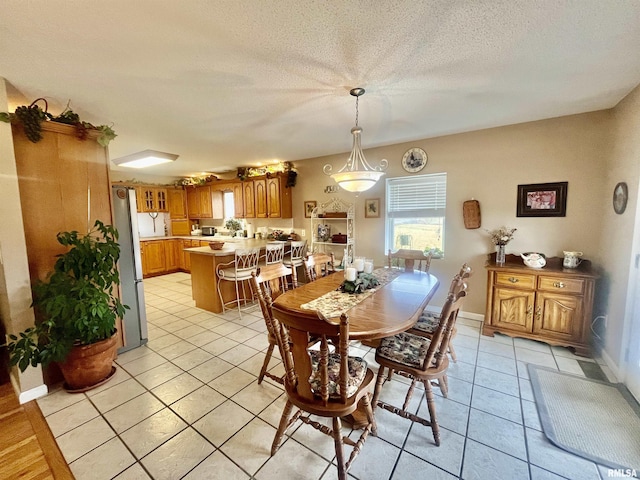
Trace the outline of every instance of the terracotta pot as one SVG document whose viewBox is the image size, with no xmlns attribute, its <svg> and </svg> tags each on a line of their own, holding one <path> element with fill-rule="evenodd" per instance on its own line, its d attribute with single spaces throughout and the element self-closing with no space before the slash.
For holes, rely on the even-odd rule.
<svg viewBox="0 0 640 480">
<path fill-rule="evenodd" d="M 117 347 L 115 332 L 111 338 L 88 345 L 75 345 L 64 362 L 59 363 L 60 368 L 65 381 L 65 386 L 66 390 L 85 391 L 93 387 L 100 385 L 111 377 L 113 369 L 113 361 L 115 358 Z"/>
</svg>

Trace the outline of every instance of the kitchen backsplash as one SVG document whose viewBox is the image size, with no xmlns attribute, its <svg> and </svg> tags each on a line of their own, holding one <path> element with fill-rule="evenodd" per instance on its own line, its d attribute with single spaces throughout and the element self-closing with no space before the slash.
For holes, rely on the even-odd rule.
<svg viewBox="0 0 640 480">
<path fill-rule="evenodd" d="M 165 228 L 166 224 L 168 230 L 170 223 L 170 218 L 168 213 L 159 213 L 158 212 L 154 227 L 154 219 L 147 213 L 137 213 L 139 236 L 144 238 L 151 237 L 161 237 L 166 235 Z"/>
</svg>

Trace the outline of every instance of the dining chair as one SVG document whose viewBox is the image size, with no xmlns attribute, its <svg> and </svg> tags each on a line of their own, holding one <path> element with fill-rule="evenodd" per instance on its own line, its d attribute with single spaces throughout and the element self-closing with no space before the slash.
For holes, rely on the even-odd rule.
<svg viewBox="0 0 640 480">
<path fill-rule="evenodd" d="M 416 270 L 425 272 L 429 272 L 432 256 L 431 252 L 427 253 L 421 250 L 400 249 L 394 252 L 390 248 L 388 251 L 388 268 L 403 268 L 405 272 L 412 272 Z"/>
<path fill-rule="evenodd" d="M 263 363 L 258 379 L 258 384 L 261 384 L 265 376 L 281 384 L 284 384 L 283 378 L 271 374 L 267 370 L 274 348 L 277 344 L 277 340 L 274 325 L 273 315 L 271 307 L 272 302 L 280 295 L 288 290 L 290 285 L 288 278 L 292 279 L 293 288 L 297 288 L 297 277 L 295 269 L 286 267 L 282 263 L 278 263 L 260 267 L 257 271 L 252 273 L 252 279 L 253 289 L 256 293 L 267 328 L 269 345 Z"/>
<path fill-rule="evenodd" d="M 448 388 L 446 375 L 449 363 L 446 353 L 452 332 L 459 310 L 466 295 L 466 284 L 456 293 L 449 293 L 441 312 L 441 322 L 431 338 L 420 336 L 405 332 L 383 339 L 375 354 L 375 361 L 379 364 L 379 368 L 372 402 L 374 410 L 378 406 L 409 420 L 431 427 L 436 446 L 440 446 L 440 434 L 436 414 L 436 408 L 431 381 L 437 381 L 444 397 L 448 395 Z M 379 400 L 380 394 L 386 378 L 385 369 L 413 380 L 408 387 L 403 406 L 399 407 Z M 419 381 L 423 384 L 425 391 L 425 398 L 429 413 L 429 421 L 407 410 L 415 387 L 414 380 Z"/>
<path fill-rule="evenodd" d="M 279 263 L 283 263 L 284 255 L 284 250 L 285 242 L 268 242 L 265 247 L 265 264 L 267 265 Z"/>
<path fill-rule="evenodd" d="M 347 472 L 363 446 L 370 432 L 376 435 L 376 424 L 371 406 L 369 389 L 374 379 L 374 374 L 361 357 L 349 356 L 349 318 L 344 312 L 339 319 L 325 319 L 319 312 L 317 317 L 301 316 L 275 304 L 273 308 L 274 328 L 285 368 L 284 383 L 287 399 L 272 446 L 271 455 L 275 455 L 287 430 L 298 420 L 333 438 L 335 449 L 339 480 L 346 480 Z M 351 414 L 359 408 L 365 412 L 367 421 L 357 441 L 342 435 L 341 418 Z M 319 338 L 319 349 L 310 350 L 308 346 L 310 338 Z M 313 419 L 311 415 L 332 419 L 331 427 Z M 347 460 L 343 447 L 345 443 L 353 448 Z M 330 352 L 330 342 L 337 347 L 335 353 Z M 295 406 L 297 411 L 292 414 Z"/>
<path fill-rule="evenodd" d="M 307 283 L 312 282 L 319 278 L 335 272 L 335 258 L 333 253 L 328 254 L 324 253 L 315 253 L 309 255 L 304 259 L 305 273 Z"/>
<path fill-rule="evenodd" d="M 298 267 L 303 265 L 304 258 L 306 253 L 307 241 L 306 240 L 302 241 L 292 241 L 290 251 L 288 256 L 283 259 L 283 263 L 288 267 Z"/>
<path fill-rule="evenodd" d="M 253 293 L 248 299 L 245 290 L 245 283 L 251 279 L 252 273 L 257 269 L 258 265 L 260 248 L 250 248 L 248 249 L 236 249 L 233 261 L 218 264 L 216 271 L 218 278 L 217 287 L 218 293 L 223 309 L 223 315 L 226 311 L 227 305 L 233 303 L 237 303 L 238 311 L 241 317 L 241 300 L 246 305 L 247 301 L 253 301 Z M 231 281 L 235 283 L 235 299 L 231 300 L 225 302 L 222 290 L 222 281 Z M 240 286 L 242 289 L 242 297 L 240 294 Z M 252 292 L 251 285 L 250 292 Z"/>
<path fill-rule="evenodd" d="M 419 318 L 415 325 L 408 331 L 413 334 L 419 335 L 431 338 L 435 332 L 440 322 L 441 317 L 437 313 L 424 311 Z M 448 293 L 457 293 L 465 284 L 467 278 L 471 275 L 472 269 L 466 262 L 461 268 L 458 274 L 455 275 L 450 286 Z M 454 347 L 452 342 L 457 333 L 457 329 L 454 325 L 449 345 L 448 353 L 455 364 L 457 359 Z"/>
</svg>

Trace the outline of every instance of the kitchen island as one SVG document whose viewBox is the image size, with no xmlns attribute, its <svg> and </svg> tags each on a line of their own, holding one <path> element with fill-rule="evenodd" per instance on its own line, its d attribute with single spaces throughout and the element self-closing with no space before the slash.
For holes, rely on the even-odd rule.
<svg viewBox="0 0 640 480">
<path fill-rule="evenodd" d="M 196 303 L 196 307 L 216 313 L 221 313 L 223 310 L 217 287 L 219 280 L 216 273 L 217 267 L 222 264 L 228 264 L 232 267 L 236 249 L 260 248 L 263 256 L 268 240 L 248 239 L 235 239 L 233 240 L 226 240 L 222 250 L 212 250 L 209 246 L 204 247 L 186 248 L 185 252 L 190 254 L 191 266 L 192 296 Z M 221 286 L 221 290 L 225 302 L 230 302 L 236 299 L 235 282 L 224 281 Z M 290 244 L 290 242 L 285 242 L 285 252 Z M 217 239 L 215 236 L 210 238 Z"/>
</svg>

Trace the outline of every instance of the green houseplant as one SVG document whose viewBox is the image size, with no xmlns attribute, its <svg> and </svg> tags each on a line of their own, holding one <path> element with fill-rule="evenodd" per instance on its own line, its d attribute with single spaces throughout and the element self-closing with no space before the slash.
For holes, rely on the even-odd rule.
<svg viewBox="0 0 640 480">
<path fill-rule="evenodd" d="M 46 281 L 33 285 L 33 305 L 41 321 L 18 335 L 9 335 L 10 365 L 17 365 L 23 372 L 28 366 L 47 365 L 52 362 L 58 362 L 69 389 L 85 389 L 108 378 L 112 371 L 116 347 L 115 333 L 116 319 L 122 317 L 127 306 L 123 305 L 117 295 L 119 280 L 117 264 L 120 253 L 117 229 L 98 220 L 90 232 L 82 235 L 76 231 L 58 233 L 57 241 L 70 250 L 59 255 L 54 266 Z M 90 357 L 95 349 L 103 364 L 99 366 L 93 365 Z M 75 378 L 88 372 L 90 378 Z M 79 360 L 79 365 L 73 363 Z"/>
</svg>

